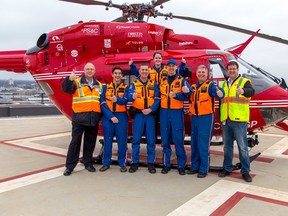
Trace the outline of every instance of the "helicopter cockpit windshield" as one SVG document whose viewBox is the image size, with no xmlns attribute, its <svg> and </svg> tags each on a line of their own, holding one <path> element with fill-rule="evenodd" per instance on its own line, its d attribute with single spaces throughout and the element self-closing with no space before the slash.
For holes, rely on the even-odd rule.
<svg viewBox="0 0 288 216">
<path fill-rule="evenodd" d="M 264 73 L 260 71 L 255 67 L 247 63 L 243 60 L 239 58 L 236 59 L 234 56 L 230 56 L 228 61 L 234 61 L 238 62 L 239 66 L 239 74 L 246 78 L 252 80 L 253 86 L 256 94 L 274 86 L 279 84 L 276 82 L 274 77 L 271 77 Z M 227 78 L 228 76 L 227 72 L 221 58 L 211 58 L 210 60 L 209 58 L 210 70 L 213 73 L 210 73 L 210 78 L 215 79 Z"/>
<path fill-rule="evenodd" d="M 238 62 L 239 64 L 239 74 L 240 74 L 244 77 L 249 79 L 252 80 L 253 85 L 256 94 L 272 87 L 273 86 L 277 85 L 277 84 L 274 79 L 273 79 L 265 74 L 261 73 L 261 71 L 259 71 L 254 67 L 253 67 L 249 64 L 243 60 L 239 58 L 236 59 L 235 57 L 230 57 L 229 60 L 231 61 L 233 60 Z"/>
</svg>

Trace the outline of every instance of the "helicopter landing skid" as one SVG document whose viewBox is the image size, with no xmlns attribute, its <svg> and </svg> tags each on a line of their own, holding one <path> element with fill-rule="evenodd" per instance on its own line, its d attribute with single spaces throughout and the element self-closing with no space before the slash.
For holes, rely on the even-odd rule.
<svg viewBox="0 0 288 216">
<path fill-rule="evenodd" d="M 93 159 L 93 163 L 96 164 L 102 164 L 103 153 L 104 145 L 104 139 L 100 139 L 99 141 L 102 145 L 98 155 L 94 158 Z M 209 169 L 209 171 L 217 171 L 215 172 L 221 171 L 223 170 L 223 166 L 210 166 Z M 233 171 L 241 169 L 242 166 L 240 162 L 239 162 L 234 165 L 233 166 Z M 249 157 L 250 161 L 250 163 L 254 161 L 261 153 L 258 153 L 254 155 Z M 154 163 L 154 166 L 157 168 L 163 168 L 165 164 L 161 163 Z M 147 167 L 149 163 L 141 161 L 139 163 L 139 166 L 143 167 Z M 118 165 L 118 161 L 112 159 L 111 161 L 111 165 Z M 171 168 L 175 169 L 179 168 L 177 166 L 177 164 L 171 164 Z M 132 161 L 130 160 L 126 162 L 128 166 L 132 164 Z M 132 141 L 132 138 L 128 138 L 128 143 Z M 190 166 L 186 166 L 185 169 L 190 169 Z M 162 160 L 163 162 L 164 155 L 163 153 Z M 158 138 L 156 143 L 159 144 L 158 141 L 159 141 Z M 116 143 L 116 140 L 113 140 L 113 142 L 115 141 Z M 145 140 L 144 138 L 143 140 Z M 80 161 L 81 163 L 81 160 Z"/>
</svg>

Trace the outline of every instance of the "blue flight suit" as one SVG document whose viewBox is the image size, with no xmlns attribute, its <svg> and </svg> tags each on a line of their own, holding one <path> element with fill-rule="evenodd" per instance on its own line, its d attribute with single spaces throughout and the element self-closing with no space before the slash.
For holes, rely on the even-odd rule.
<svg viewBox="0 0 288 216">
<path fill-rule="evenodd" d="M 112 154 L 113 137 L 116 136 L 118 147 L 118 163 L 120 167 L 126 166 L 127 150 L 128 123 L 128 116 L 126 110 L 128 88 L 129 87 L 125 86 L 125 92 L 123 97 L 119 97 L 119 96 L 115 94 L 116 90 L 120 87 L 113 84 L 114 90 L 114 95 L 117 97 L 116 104 L 120 105 L 125 106 L 125 111 L 117 112 L 109 109 L 105 101 L 110 99 L 106 97 L 107 85 L 103 85 L 103 92 L 100 99 L 101 103 L 101 108 L 103 115 L 102 122 L 102 126 L 104 138 L 104 147 L 103 166 L 110 166 Z M 112 117 L 115 117 L 120 121 L 116 124 L 111 121 Z"/>
<path fill-rule="evenodd" d="M 149 107 L 145 107 L 145 108 L 149 108 L 153 111 L 148 115 L 144 115 L 140 110 L 136 114 L 134 119 L 133 120 L 133 129 L 132 152 L 132 163 L 135 164 L 139 163 L 140 144 L 141 140 L 144 130 L 144 128 L 146 132 L 147 152 L 147 162 L 150 163 L 154 163 L 156 155 L 155 150 L 156 137 L 155 132 L 156 131 L 155 124 L 155 115 L 152 113 L 155 112 L 159 106 L 160 102 L 160 98 L 159 95 L 160 95 L 158 86 L 157 85 L 155 81 L 154 83 L 154 103 Z M 135 91 L 135 82 L 130 85 L 129 89 L 128 98 L 129 101 L 133 102 L 135 101 L 132 96 Z M 145 86 L 150 82 L 149 78 L 148 81 L 144 82 L 139 78 L 138 77 L 138 81 L 139 81 Z"/>
<path fill-rule="evenodd" d="M 185 168 L 187 159 L 186 154 L 184 147 L 184 137 L 185 133 L 184 122 L 184 108 L 180 108 L 176 109 L 172 108 L 163 108 L 161 100 L 160 119 L 160 130 L 161 134 L 162 144 L 164 155 L 164 165 L 169 168 L 171 165 L 170 159 L 172 150 L 171 149 L 171 136 L 175 147 L 177 159 L 177 168 Z M 175 100 L 183 101 L 187 101 L 192 91 L 191 87 L 183 77 L 181 84 L 182 88 L 185 84 L 190 90 L 190 93 L 177 92 Z M 177 74 L 176 75 L 165 78 L 170 86 L 170 88 L 173 81 L 181 77 Z M 166 92 L 168 98 L 169 92 Z M 173 106 L 173 104 L 170 105 Z M 161 87 L 161 82 L 160 85 Z"/>
<path fill-rule="evenodd" d="M 195 101 L 192 101 L 192 105 L 196 113 L 192 114 L 191 125 L 191 140 L 190 144 L 191 148 L 191 170 L 197 171 L 200 173 L 207 174 L 209 170 L 210 154 L 209 150 L 210 148 L 210 144 L 214 131 L 215 116 L 214 115 L 214 98 L 217 97 L 218 99 L 222 99 L 216 93 L 217 89 L 213 82 L 208 81 L 208 95 L 210 96 L 212 103 L 206 104 L 207 99 L 200 103 L 200 108 Z M 193 89 L 196 95 L 197 90 L 207 82 L 206 80 L 202 85 L 198 82 L 196 82 L 196 90 Z M 199 94 L 207 94 L 206 89 L 206 85 L 204 92 L 200 89 Z M 196 101 L 201 101 L 201 95 L 197 95 Z M 201 109 L 204 109 L 206 113 L 203 115 Z M 224 95 L 223 89 L 219 88 L 220 92 L 221 90 Z"/>
</svg>

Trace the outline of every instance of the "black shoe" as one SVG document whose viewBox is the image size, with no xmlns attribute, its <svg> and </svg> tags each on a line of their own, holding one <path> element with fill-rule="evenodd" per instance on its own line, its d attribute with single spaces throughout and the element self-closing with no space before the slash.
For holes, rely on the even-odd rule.
<svg viewBox="0 0 288 216">
<path fill-rule="evenodd" d="M 156 170 L 153 163 L 148 163 L 148 169 L 149 173 L 154 174 L 156 173 Z"/>
<path fill-rule="evenodd" d="M 130 168 L 129 169 L 129 173 L 133 173 L 137 171 L 138 169 L 138 165 L 139 167 L 138 163 L 136 164 L 132 164 Z"/>
<path fill-rule="evenodd" d="M 84 168 L 90 172 L 95 172 L 97 170 L 91 165 Z"/>
<path fill-rule="evenodd" d="M 72 174 L 73 170 L 67 168 L 64 172 L 63 175 L 66 176 L 70 176 Z"/>
<path fill-rule="evenodd" d="M 196 170 L 191 170 L 191 169 L 187 171 L 188 176 L 189 175 L 192 175 L 198 173 L 198 171 Z"/>
<path fill-rule="evenodd" d="M 125 173 L 123 172 L 127 172 L 127 170 L 126 166 L 124 166 L 120 168 L 120 172 Z"/>
<path fill-rule="evenodd" d="M 224 169 L 217 175 L 220 177 L 225 177 L 231 175 L 232 172 L 227 171 Z"/>
<path fill-rule="evenodd" d="M 184 168 L 178 168 L 178 171 L 179 175 L 185 175 L 186 173 Z"/>
<path fill-rule="evenodd" d="M 199 172 L 197 175 L 198 178 L 204 178 L 208 175 L 205 173 L 204 173 Z"/>
<path fill-rule="evenodd" d="M 243 179 L 247 182 L 252 182 L 252 178 L 249 173 L 245 173 L 243 174 L 242 175 Z"/>
<path fill-rule="evenodd" d="M 111 167 L 107 166 L 103 166 L 98 170 L 101 172 L 103 172 L 109 169 Z"/>
<path fill-rule="evenodd" d="M 162 170 L 161 171 L 162 174 L 167 174 L 170 170 L 172 168 L 164 166 Z"/>
</svg>

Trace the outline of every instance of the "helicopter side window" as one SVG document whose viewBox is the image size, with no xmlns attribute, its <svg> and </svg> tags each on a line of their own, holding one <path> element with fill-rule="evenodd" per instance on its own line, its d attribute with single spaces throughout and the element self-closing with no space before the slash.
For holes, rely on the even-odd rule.
<svg viewBox="0 0 288 216">
<path fill-rule="evenodd" d="M 218 82 L 223 80 L 227 77 L 227 73 L 225 69 L 224 65 L 221 58 L 211 58 L 210 60 L 209 58 L 210 69 L 209 78 L 213 80 Z"/>
</svg>

